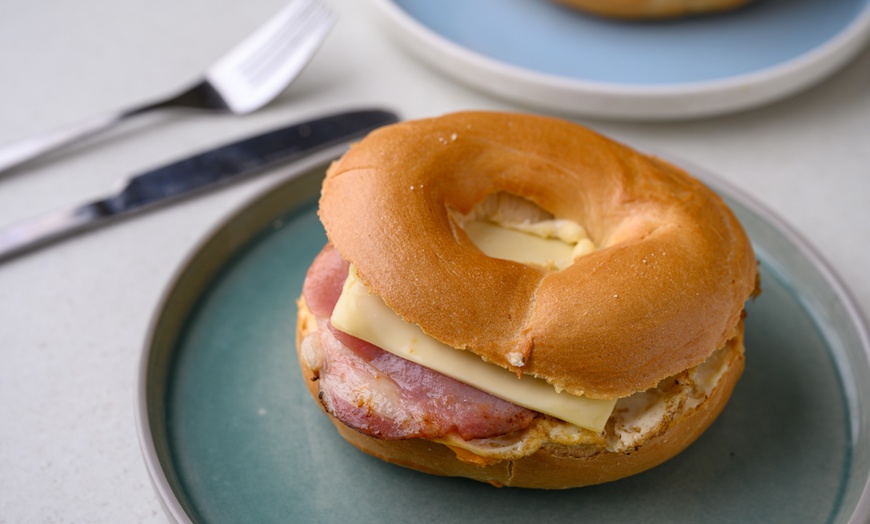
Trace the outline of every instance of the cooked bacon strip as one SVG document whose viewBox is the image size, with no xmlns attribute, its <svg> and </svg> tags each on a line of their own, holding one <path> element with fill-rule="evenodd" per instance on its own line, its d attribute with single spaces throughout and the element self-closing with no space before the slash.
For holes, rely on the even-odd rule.
<svg viewBox="0 0 870 524">
<path fill-rule="evenodd" d="M 329 244 L 316 259 L 308 273 L 303 290 L 308 307 L 318 318 L 317 346 L 322 356 L 319 385 L 322 401 L 327 410 L 351 427 L 370 435 L 386 439 L 422 438 L 435 439 L 454 433 L 465 439 L 486 438 L 511 433 L 527 427 L 535 416 L 533 412 L 500 399 L 439 373 L 397 356 L 333 328 L 328 321 L 347 274 L 347 264 Z"/>
<path fill-rule="evenodd" d="M 308 309 L 317 317 L 330 317 L 335 306 L 341 294 L 344 282 L 346 280 L 350 264 L 342 258 L 340 253 L 328 242 L 315 259 L 307 272 L 303 287 L 303 293 Z"/>
</svg>

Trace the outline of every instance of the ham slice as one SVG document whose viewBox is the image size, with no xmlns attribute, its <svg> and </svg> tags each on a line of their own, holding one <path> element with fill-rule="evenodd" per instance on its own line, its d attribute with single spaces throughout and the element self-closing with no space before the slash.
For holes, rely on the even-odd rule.
<svg viewBox="0 0 870 524">
<path fill-rule="evenodd" d="M 312 344 L 320 354 L 319 385 L 321 400 L 328 411 L 347 425 L 369 435 L 385 439 L 425 438 L 434 439 L 456 434 L 466 440 L 493 437 L 510 433 L 526 428 L 535 416 L 534 412 L 505 401 L 439 373 L 397 356 L 333 328 L 328 321 L 347 275 L 348 265 L 331 245 L 327 245 L 314 261 L 306 277 L 303 292 L 308 308 L 317 318 L 318 331 Z"/>
<path fill-rule="evenodd" d="M 330 317 L 335 306 L 341 294 L 344 282 L 346 280 L 350 264 L 344 260 L 336 249 L 331 244 L 327 244 L 315 258 L 306 275 L 303 285 L 303 293 L 308 309 L 317 317 Z"/>
</svg>

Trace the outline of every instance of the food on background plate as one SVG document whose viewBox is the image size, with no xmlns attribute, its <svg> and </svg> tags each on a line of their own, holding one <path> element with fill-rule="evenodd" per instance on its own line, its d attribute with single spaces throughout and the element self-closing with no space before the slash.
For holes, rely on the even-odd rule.
<svg viewBox="0 0 870 524">
<path fill-rule="evenodd" d="M 684 450 L 716 419 L 729 398 L 744 367 L 743 322 L 745 301 L 758 290 L 757 264 L 748 237 L 725 203 L 703 184 L 664 161 L 634 151 L 579 125 L 548 117 L 494 112 L 466 112 L 392 125 L 372 132 L 329 167 L 322 189 L 319 214 L 329 241 L 310 267 L 298 302 L 297 349 L 304 380 L 314 398 L 346 440 L 366 453 L 393 463 L 432 474 L 467 477 L 496 485 L 559 489 L 612 481 L 652 468 Z"/>
<path fill-rule="evenodd" d="M 557 0 L 559 3 L 588 12 L 608 17 L 631 19 L 661 19 L 720 12 L 735 9 L 752 2 L 754 0 Z"/>
</svg>

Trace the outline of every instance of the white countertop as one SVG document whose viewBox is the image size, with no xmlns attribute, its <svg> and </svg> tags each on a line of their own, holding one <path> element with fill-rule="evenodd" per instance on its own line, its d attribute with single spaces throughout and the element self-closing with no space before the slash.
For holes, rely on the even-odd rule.
<svg viewBox="0 0 870 524">
<path fill-rule="evenodd" d="M 171 276 L 194 245 L 222 218 L 275 181 L 268 175 L 82 236 L 0 265 L 0 522 L 166 522 L 141 456 L 136 432 L 134 394 L 138 364 L 150 320 Z M 283 0 L 255 0 L 219 5 L 205 0 L 34 2 L 0 2 L 0 143 L 169 93 L 193 81 L 201 70 L 283 5 Z M 673 154 L 713 171 L 758 199 L 806 236 L 847 284 L 864 313 L 870 311 L 870 117 L 870 50 L 818 86 L 766 107 L 729 116 L 675 123 L 632 123 L 575 119 L 616 138 Z M 391 108 L 405 118 L 430 116 L 461 109 L 526 110 L 456 84 L 425 67 L 390 40 L 365 1 L 332 0 L 342 19 L 308 68 L 276 102 L 259 112 L 243 118 L 178 112 L 149 115 L 130 122 L 82 146 L 0 176 L 0 225 L 101 196 L 126 176 L 230 139 L 336 109 L 371 106 Z"/>
</svg>

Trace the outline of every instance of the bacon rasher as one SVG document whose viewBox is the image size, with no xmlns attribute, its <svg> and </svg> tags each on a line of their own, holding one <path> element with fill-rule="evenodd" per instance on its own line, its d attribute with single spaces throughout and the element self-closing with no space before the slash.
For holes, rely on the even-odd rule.
<svg viewBox="0 0 870 524">
<path fill-rule="evenodd" d="M 533 412 L 500 399 L 334 329 L 328 321 L 348 273 L 348 265 L 331 245 L 327 245 L 313 263 L 306 277 L 303 293 L 308 308 L 317 318 L 317 339 L 310 341 L 320 354 L 319 386 L 321 401 L 328 411 L 349 426 L 369 435 L 387 439 L 423 438 L 434 439 L 454 433 L 466 440 L 504 435 L 527 427 L 535 416 Z"/>
</svg>

